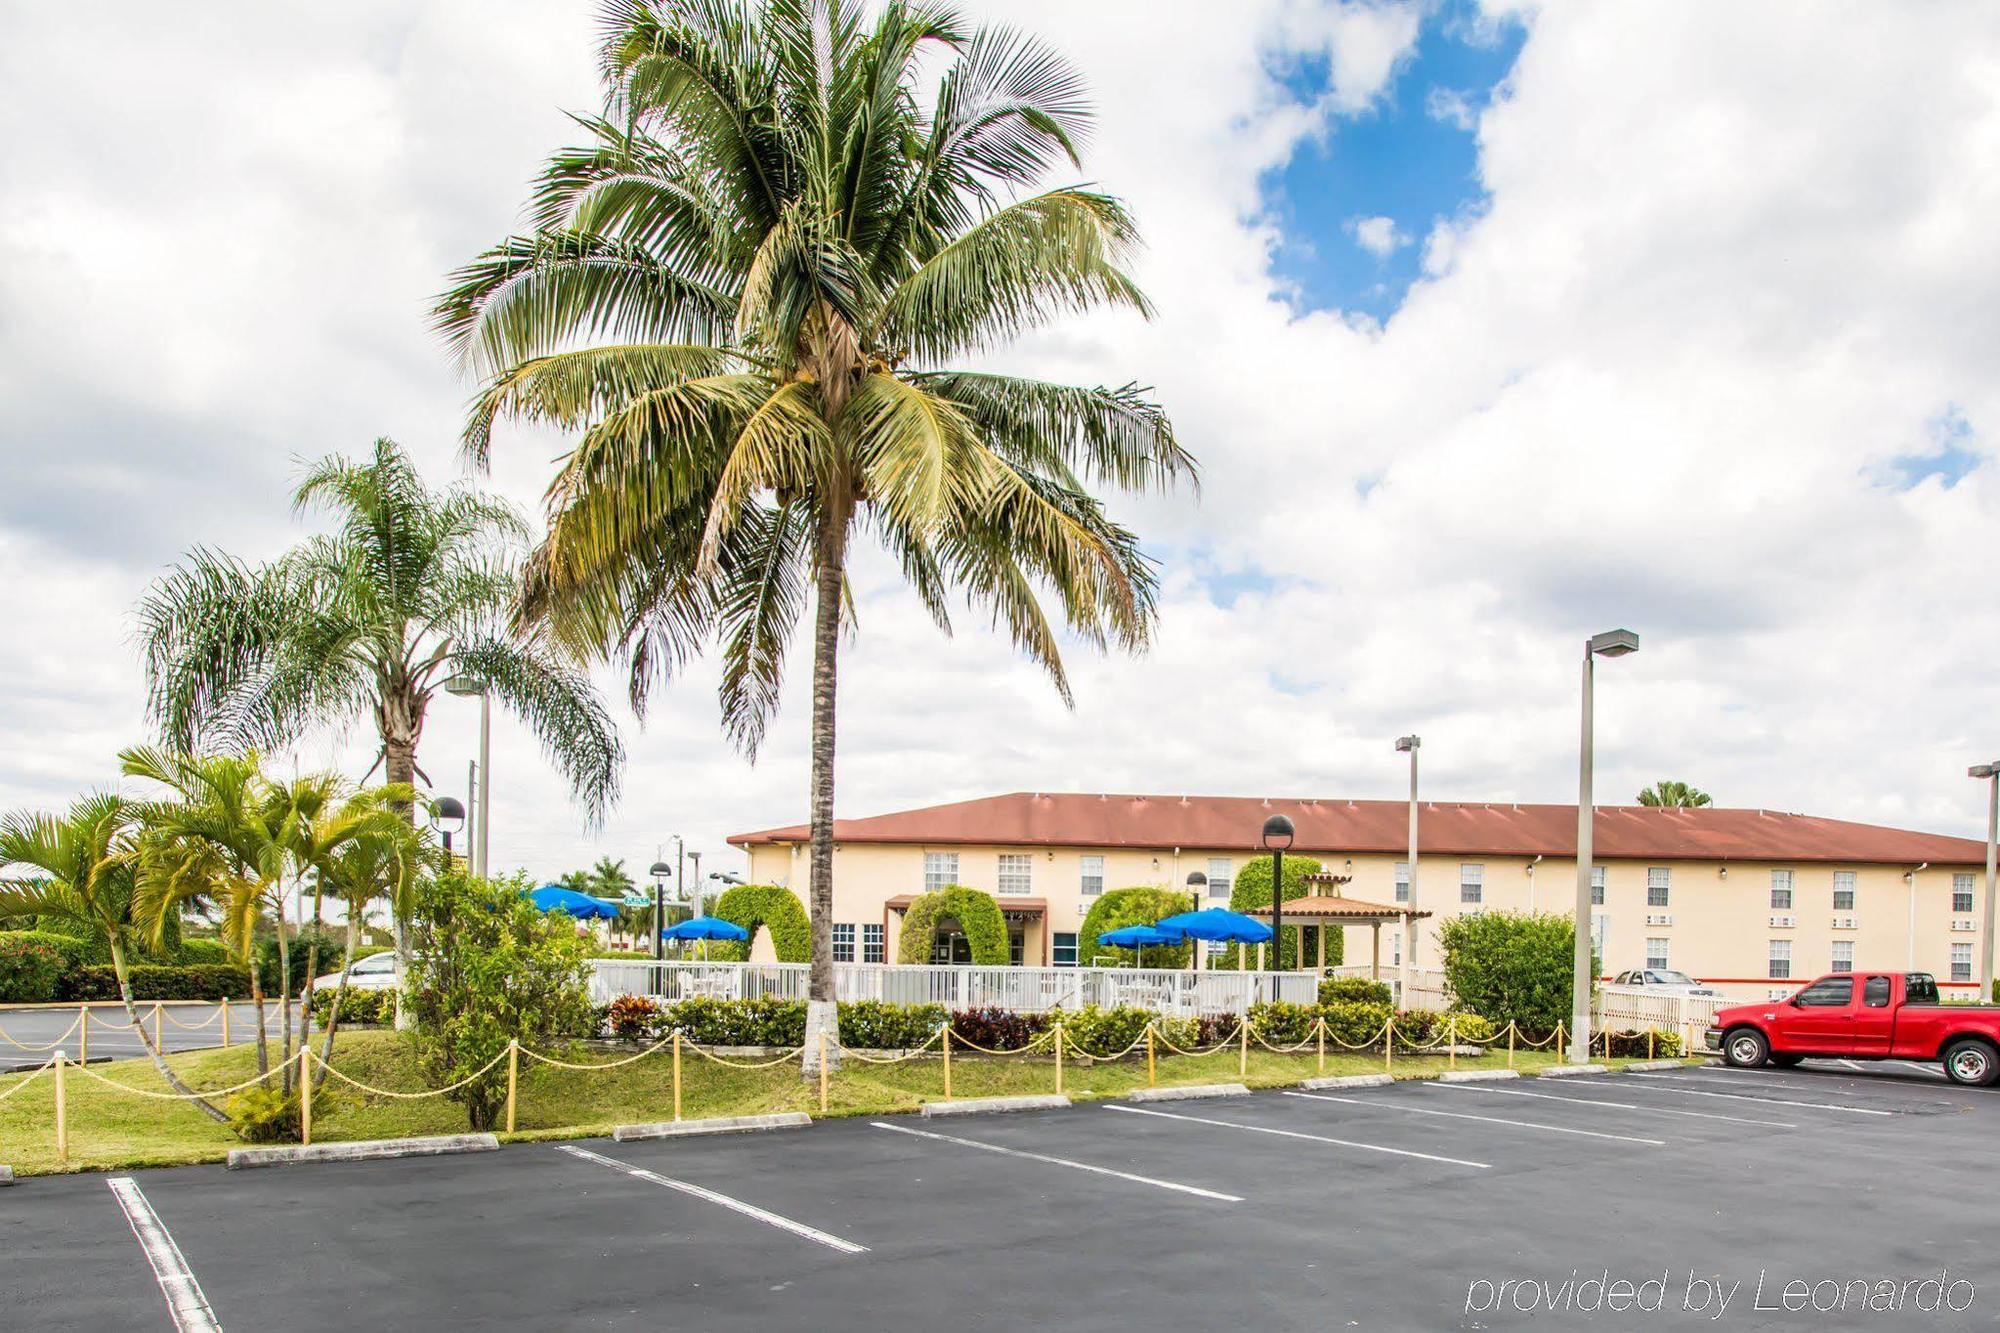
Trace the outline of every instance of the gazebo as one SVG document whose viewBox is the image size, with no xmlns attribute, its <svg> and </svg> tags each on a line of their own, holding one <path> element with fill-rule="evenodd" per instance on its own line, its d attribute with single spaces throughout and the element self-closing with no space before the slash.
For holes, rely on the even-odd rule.
<svg viewBox="0 0 2000 1333">
<path fill-rule="evenodd" d="M 1289 924 L 1295 919 L 1299 925 L 1311 924 L 1317 927 L 1317 968 L 1323 972 L 1325 965 L 1325 934 L 1328 927 L 1367 924 L 1372 927 L 1371 977 L 1380 981 L 1380 928 L 1386 922 L 1401 922 L 1406 946 L 1410 937 L 1408 924 L 1415 919 L 1427 918 L 1433 914 L 1403 905 L 1386 905 L 1345 897 L 1339 891 L 1351 881 L 1352 876 L 1319 872 L 1303 876 L 1302 882 L 1309 890 L 1309 895 L 1284 901 L 1282 915 Z"/>
</svg>

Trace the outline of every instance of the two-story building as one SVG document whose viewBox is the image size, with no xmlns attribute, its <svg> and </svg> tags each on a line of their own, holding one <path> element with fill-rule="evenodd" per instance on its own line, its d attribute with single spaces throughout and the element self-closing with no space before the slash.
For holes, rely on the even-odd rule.
<svg viewBox="0 0 2000 1333">
<path fill-rule="evenodd" d="M 1186 887 L 1196 871 L 1208 903 L 1228 903 L 1235 871 L 1258 854 L 1261 824 L 1273 812 L 1289 815 L 1298 829 L 1294 850 L 1351 879 L 1341 892 L 1356 899 L 1413 906 L 1434 915 L 1416 930 L 1415 966 L 1437 967 L 1436 927 L 1445 917 L 1490 910 L 1570 913 L 1576 892 L 1574 805 L 1421 802 L 1417 874 L 1409 875 L 1407 803 L 1401 801 L 1017 793 L 835 822 L 833 945 L 836 961 L 895 961 L 902 913 L 916 894 L 955 883 L 993 893 L 1007 918 L 1014 962 L 1077 965 L 1077 931 L 1097 894 L 1133 885 Z M 1739 990 L 1783 990 L 1798 979 L 1852 967 L 1921 968 L 1966 996 L 1976 987 L 1984 845 L 1976 840 L 1758 809 L 1603 807 L 1593 816 L 1592 917 L 1606 974 L 1644 966 L 1677 969 Z M 809 858 L 805 825 L 733 835 L 749 859 L 750 878 L 807 893 Z M 1384 964 L 1401 962 L 1402 930 L 1383 935 Z M 1350 927 L 1347 957 L 1366 959 L 1366 933 Z M 966 961 L 963 940 L 945 937 L 939 959 Z"/>
</svg>

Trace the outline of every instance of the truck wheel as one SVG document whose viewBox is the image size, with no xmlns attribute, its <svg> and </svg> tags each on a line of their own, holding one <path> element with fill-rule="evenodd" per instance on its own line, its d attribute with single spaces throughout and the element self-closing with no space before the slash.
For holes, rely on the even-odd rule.
<svg viewBox="0 0 2000 1333">
<path fill-rule="evenodd" d="M 1744 1027 L 1733 1030 L 1725 1035 L 1723 1043 L 1724 1058 L 1732 1067 L 1751 1068 L 1762 1066 L 1769 1056 L 1768 1043 L 1761 1033 L 1753 1028 Z"/>
<path fill-rule="evenodd" d="M 1993 1084 L 2000 1075 L 2000 1062 L 1992 1045 L 1978 1038 L 1965 1038 L 1952 1042 L 1943 1053 L 1942 1062 L 1947 1076 L 1957 1084 L 1972 1086 L 1985 1086 Z"/>
<path fill-rule="evenodd" d="M 1804 1057 L 1798 1054 L 1772 1053 L 1768 1058 L 1771 1065 L 1777 1068 L 1786 1069 L 1798 1066 Z"/>
</svg>

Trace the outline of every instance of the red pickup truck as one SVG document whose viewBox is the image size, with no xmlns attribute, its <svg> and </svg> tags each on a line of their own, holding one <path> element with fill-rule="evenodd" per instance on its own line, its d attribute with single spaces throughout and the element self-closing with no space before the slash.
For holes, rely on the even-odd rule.
<svg viewBox="0 0 2000 1333">
<path fill-rule="evenodd" d="M 1735 1067 L 1792 1066 L 1807 1056 L 1941 1062 L 1947 1076 L 1959 1084 L 1985 1086 L 2000 1080 L 2000 1006 L 1943 1004 L 1932 974 L 1854 972 L 1828 975 L 1814 981 L 1788 999 L 1732 1007 L 1719 1011 L 1707 1032 L 1707 1045 Z"/>
</svg>

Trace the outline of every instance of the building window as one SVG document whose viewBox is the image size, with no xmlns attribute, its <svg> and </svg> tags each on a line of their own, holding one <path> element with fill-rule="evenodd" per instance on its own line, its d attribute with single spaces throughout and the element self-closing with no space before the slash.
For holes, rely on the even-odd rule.
<svg viewBox="0 0 2000 1333">
<path fill-rule="evenodd" d="M 1791 975 L 1791 941 L 1787 939 L 1774 939 L 1769 941 L 1769 969 L 1768 976 L 1772 979 L 1788 979 Z"/>
<path fill-rule="evenodd" d="M 958 853 L 926 852 L 924 856 L 924 888 L 926 892 L 933 892 L 959 883 L 959 858 Z"/>
<path fill-rule="evenodd" d="M 1955 913 L 1970 913 L 1974 911 L 1974 894 L 1975 876 L 1971 873 L 1954 873 L 1952 877 L 1952 899 L 1951 910 Z"/>
<path fill-rule="evenodd" d="M 1052 938 L 1052 961 L 1055 966 L 1075 966 L 1077 961 L 1077 934 L 1073 932 L 1055 932 Z"/>
<path fill-rule="evenodd" d="M 856 926 L 852 923 L 834 923 L 831 927 L 832 951 L 832 960 L 837 963 L 851 963 L 855 961 Z"/>
<path fill-rule="evenodd" d="M 1950 970 L 1951 980 L 1955 982 L 1966 982 L 1972 980 L 1972 967 L 1973 955 L 1971 942 L 1956 942 L 1951 945 L 1950 962 Z"/>
<path fill-rule="evenodd" d="M 1652 907 L 1666 907 L 1670 905 L 1671 883 L 1671 869 L 1667 867 L 1650 867 L 1647 872 L 1647 906 Z"/>
<path fill-rule="evenodd" d="M 1409 866 L 1407 860 L 1394 863 L 1394 903 L 1406 904 L 1411 901 L 1411 892 Z"/>
<path fill-rule="evenodd" d="M 1032 856 L 1028 854 L 1001 854 L 998 858 L 997 890 L 1000 895 L 1025 895 L 1030 893 L 1032 888 Z"/>
<path fill-rule="evenodd" d="M 1838 973 L 1852 972 L 1853 956 L 1853 940 L 1836 940 L 1832 942 L 1831 964 L 1830 971 Z"/>
<path fill-rule="evenodd" d="M 1833 909 L 1837 911 L 1854 911 L 1856 900 L 1857 871 L 1835 871 L 1833 877 Z"/>
<path fill-rule="evenodd" d="M 1228 858 L 1212 858 L 1208 861 L 1207 878 L 1207 893 L 1211 899 L 1229 900 L 1233 887 L 1233 861 Z"/>
<path fill-rule="evenodd" d="M 862 962 L 879 964 L 883 962 L 885 957 L 884 942 L 884 927 L 878 923 L 870 923 L 862 926 Z"/>
<path fill-rule="evenodd" d="M 1460 884 L 1461 904 L 1479 904 L 1483 902 L 1483 864 L 1471 863 L 1461 863 Z"/>
<path fill-rule="evenodd" d="M 1770 907 L 1774 910 L 1790 910 L 1793 906 L 1794 875 L 1792 871 L 1775 869 L 1770 872 Z"/>
<path fill-rule="evenodd" d="M 1211 959 L 1224 956 L 1230 946 L 1226 942 L 1217 940 L 1206 941 L 1207 953 Z"/>
<path fill-rule="evenodd" d="M 1101 855 L 1085 855 L 1080 858 L 1080 889 L 1083 896 L 1088 897 L 1100 895 L 1104 889 L 1104 874 L 1105 858 Z"/>
<path fill-rule="evenodd" d="M 1402 960 L 1401 935 L 1399 930 L 1390 933 L 1390 942 L 1391 964 L 1400 967 Z"/>
<path fill-rule="evenodd" d="M 1591 926 L 1594 951 L 1601 963 L 1604 954 L 1608 929 L 1608 914 L 1592 913 Z"/>
<path fill-rule="evenodd" d="M 1010 964 L 1014 966 L 1021 966 L 1024 961 L 1024 934 L 1020 933 L 1010 934 L 1009 941 L 1009 952 Z"/>
<path fill-rule="evenodd" d="M 1646 939 L 1645 960 L 1646 968 L 1654 970 L 1667 970 L 1669 966 L 1669 940 L 1655 937 Z"/>
<path fill-rule="evenodd" d="M 1593 906 L 1601 906 L 1605 905 L 1606 883 L 1606 867 L 1594 865 L 1591 870 L 1590 893 L 1590 899 Z"/>
</svg>

